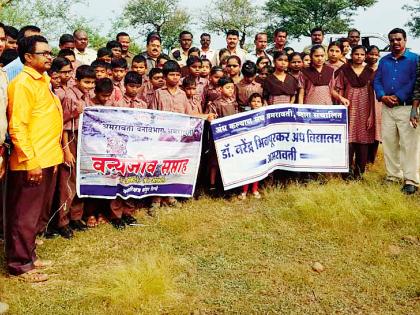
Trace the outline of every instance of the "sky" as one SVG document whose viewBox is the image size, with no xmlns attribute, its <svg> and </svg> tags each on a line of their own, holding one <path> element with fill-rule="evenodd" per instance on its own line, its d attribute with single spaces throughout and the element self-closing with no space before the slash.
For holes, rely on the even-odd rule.
<svg viewBox="0 0 420 315">
<path fill-rule="evenodd" d="M 404 24 L 409 20 L 410 16 L 409 12 L 401 9 L 404 4 L 412 5 L 417 1 L 413 0 L 399 0 L 395 1 L 389 0 L 380 0 L 373 6 L 366 10 L 359 10 L 357 15 L 354 18 L 354 22 L 352 26 L 366 33 L 376 33 L 387 34 L 393 27 L 404 27 Z M 121 12 L 127 0 L 86 0 L 90 3 L 88 7 L 83 7 L 82 11 L 85 16 L 92 19 L 95 25 L 102 25 L 107 32 L 110 20 Z M 179 0 L 180 6 L 187 8 L 192 15 L 197 16 L 201 9 L 210 4 L 211 0 Z M 408 47 L 414 47 L 416 51 L 420 51 L 420 39 L 414 39 L 409 37 Z M 213 44 L 215 48 L 219 48 L 225 45 L 223 37 L 213 36 Z M 199 25 L 195 25 L 191 29 L 195 39 L 197 39 L 202 31 Z M 262 6 L 265 2 L 265 0 L 256 0 L 252 3 Z"/>
</svg>

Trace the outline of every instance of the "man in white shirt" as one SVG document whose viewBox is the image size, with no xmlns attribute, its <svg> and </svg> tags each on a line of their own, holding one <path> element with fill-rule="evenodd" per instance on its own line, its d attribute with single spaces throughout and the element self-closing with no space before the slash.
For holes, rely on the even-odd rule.
<svg viewBox="0 0 420 315">
<path fill-rule="evenodd" d="M 76 60 L 80 62 L 83 65 L 90 65 L 97 58 L 97 54 L 95 50 L 92 49 L 87 47 L 88 45 L 88 36 L 86 32 L 82 30 L 76 30 L 73 34 L 75 42 L 75 47 L 74 51 L 76 56 Z"/>
<path fill-rule="evenodd" d="M 259 57 L 265 57 L 272 61 L 272 57 L 266 51 L 268 41 L 268 37 L 266 32 L 260 32 L 255 35 L 254 43 L 255 45 L 255 51 L 252 52 L 248 54 L 246 59 L 254 62 L 255 64 Z"/>
<path fill-rule="evenodd" d="M 247 52 L 238 46 L 239 40 L 239 32 L 236 30 L 229 30 L 226 35 L 227 48 L 231 55 L 235 55 L 239 57 L 241 60 L 241 64 L 245 63 Z M 213 59 L 212 65 L 219 65 L 220 62 L 218 53 L 216 53 Z"/>
<path fill-rule="evenodd" d="M 200 37 L 201 48 L 200 50 L 201 58 L 203 59 L 207 59 L 211 61 L 213 60 L 215 55 L 216 51 L 210 48 L 211 40 L 211 35 L 207 33 L 203 33 Z"/>
</svg>

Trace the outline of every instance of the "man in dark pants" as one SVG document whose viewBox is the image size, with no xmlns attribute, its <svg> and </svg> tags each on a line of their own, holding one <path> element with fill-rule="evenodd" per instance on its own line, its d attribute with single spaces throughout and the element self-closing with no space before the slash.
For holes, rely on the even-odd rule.
<svg viewBox="0 0 420 315">
<path fill-rule="evenodd" d="M 47 280 L 48 276 L 42 273 L 38 273 L 37 269 L 48 267 L 52 262 L 39 260 L 35 252 L 35 241 L 41 220 L 50 210 L 55 186 L 57 165 L 63 162 L 63 153 L 61 145 L 61 138 L 63 127 L 62 109 L 60 102 L 50 89 L 50 78 L 45 73 L 51 66 L 52 61 L 51 48 L 44 37 L 37 35 L 22 39 L 18 46 L 19 57 L 24 65 L 22 72 L 8 85 L 8 105 L 9 133 L 13 146 L 9 162 L 9 167 L 6 209 L 5 236 L 6 262 L 10 274 L 19 276 L 29 282 L 38 282 Z"/>
</svg>

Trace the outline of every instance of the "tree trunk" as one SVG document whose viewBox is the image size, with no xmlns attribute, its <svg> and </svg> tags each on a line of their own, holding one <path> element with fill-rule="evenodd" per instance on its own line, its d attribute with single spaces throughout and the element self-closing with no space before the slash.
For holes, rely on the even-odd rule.
<svg viewBox="0 0 420 315">
<path fill-rule="evenodd" d="M 239 43 L 241 48 L 244 49 L 245 42 L 246 38 L 246 36 L 245 32 L 242 32 L 241 36 L 240 41 Z"/>
</svg>

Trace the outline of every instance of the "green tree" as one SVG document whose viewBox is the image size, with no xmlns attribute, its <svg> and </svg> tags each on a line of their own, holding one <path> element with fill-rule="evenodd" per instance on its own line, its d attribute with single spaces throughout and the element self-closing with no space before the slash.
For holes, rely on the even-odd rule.
<svg viewBox="0 0 420 315">
<path fill-rule="evenodd" d="M 240 35 L 240 45 L 242 49 L 245 44 L 246 38 L 250 36 L 263 21 L 258 7 L 253 5 L 250 0 L 219 0 L 221 1 L 214 0 L 211 5 L 202 15 L 201 21 L 205 29 L 212 32 L 222 33 L 226 34 L 228 30 L 235 29 L 239 31 Z"/>
<path fill-rule="evenodd" d="M 359 8 L 365 9 L 373 5 L 378 0 L 268 0 L 265 6 L 265 10 L 270 20 L 269 30 L 280 26 L 286 28 L 291 37 L 309 36 L 312 28 L 319 26 L 323 28 L 326 32 L 335 33 L 345 32 L 350 26 L 353 17 Z"/>
<path fill-rule="evenodd" d="M 54 39 L 64 32 L 71 32 L 75 29 L 77 25 L 86 25 L 90 22 L 85 19 L 80 17 L 71 11 L 76 4 L 83 4 L 87 2 L 84 0 L 12 0 L 10 1 L 4 0 L 0 2 L 0 19 L 3 23 L 14 26 L 18 28 L 28 24 L 31 24 L 39 26 L 44 34 L 50 39 Z"/>
<path fill-rule="evenodd" d="M 406 23 L 406 25 L 410 30 L 414 37 L 420 37 L 420 0 L 416 0 L 414 5 L 404 5 L 403 8 L 409 12 L 411 12 L 410 16 L 410 20 Z"/>
<path fill-rule="evenodd" d="M 121 25 L 129 25 L 132 27 L 136 27 L 140 35 L 145 35 L 148 33 L 153 31 L 159 33 L 162 39 L 162 43 L 163 47 L 169 50 L 177 43 L 179 33 L 183 30 L 187 29 L 191 21 L 191 17 L 184 9 L 180 8 L 178 0 L 129 0 L 124 8 L 123 13 L 124 19 L 121 18 Z"/>
</svg>

